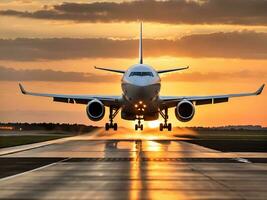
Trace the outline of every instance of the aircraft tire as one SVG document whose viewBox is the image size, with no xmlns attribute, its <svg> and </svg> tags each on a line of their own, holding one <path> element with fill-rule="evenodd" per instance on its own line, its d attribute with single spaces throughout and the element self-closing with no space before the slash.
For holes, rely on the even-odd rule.
<svg viewBox="0 0 267 200">
<path fill-rule="evenodd" d="M 163 124 L 161 122 L 159 127 L 160 131 L 163 131 Z"/>
<path fill-rule="evenodd" d="M 168 127 L 168 131 L 171 131 L 172 129 L 172 125 L 173 124 L 169 123 L 167 129 Z"/>
<path fill-rule="evenodd" d="M 109 123 L 106 123 L 105 126 L 105 130 L 108 131 L 109 129 Z"/>
<path fill-rule="evenodd" d="M 117 131 L 118 126 L 117 123 L 114 123 L 114 128 L 113 126 L 115 132 L 116 131 Z"/>
</svg>

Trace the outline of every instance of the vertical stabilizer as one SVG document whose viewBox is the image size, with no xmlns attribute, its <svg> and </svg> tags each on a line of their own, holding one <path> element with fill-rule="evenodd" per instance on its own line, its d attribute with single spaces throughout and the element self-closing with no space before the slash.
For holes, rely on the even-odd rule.
<svg viewBox="0 0 267 200">
<path fill-rule="evenodd" d="M 142 27 L 143 29 L 142 25 L 143 26 L 141 21 L 140 27 L 140 31 L 139 46 L 139 63 L 142 64 L 143 64 L 143 51 L 142 36 Z"/>
</svg>

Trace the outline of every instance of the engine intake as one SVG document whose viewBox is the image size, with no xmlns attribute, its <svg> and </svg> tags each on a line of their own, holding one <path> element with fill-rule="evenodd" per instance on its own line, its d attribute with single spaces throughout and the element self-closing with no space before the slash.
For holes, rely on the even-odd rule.
<svg viewBox="0 0 267 200">
<path fill-rule="evenodd" d="M 180 102 L 179 102 L 176 107 L 175 111 L 176 117 L 179 121 L 185 122 L 190 121 L 193 117 L 195 113 L 195 108 L 193 104 L 189 101 L 188 100 L 184 100 Z"/>
<path fill-rule="evenodd" d="M 96 99 L 93 100 L 88 103 L 88 104 L 86 108 L 86 112 L 89 119 L 93 121 L 98 121 L 102 119 L 103 119 L 103 118 L 105 114 L 105 108 L 104 104 L 100 101 Z"/>
</svg>

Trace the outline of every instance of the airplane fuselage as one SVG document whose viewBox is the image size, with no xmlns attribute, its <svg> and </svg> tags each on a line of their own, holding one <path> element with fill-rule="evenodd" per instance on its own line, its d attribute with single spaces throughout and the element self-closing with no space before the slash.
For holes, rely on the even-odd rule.
<svg viewBox="0 0 267 200">
<path fill-rule="evenodd" d="M 121 83 L 122 90 L 123 94 L 123 98 L 126 103 L 122 106 L 121 115 L 123 119 L 130 120 L 135 120 L 137 116 L 143 116 L 142 118 L 145 120 L 153 120 L 158 119 L 158 105 L 159 95 L 161 84 L 160 85 L 161 80 L 156 70 L 154 70 L 151 66 L 143 64 L 137 64 L 130 67 L 125 73 L 122 78 Z"/>
</svg>

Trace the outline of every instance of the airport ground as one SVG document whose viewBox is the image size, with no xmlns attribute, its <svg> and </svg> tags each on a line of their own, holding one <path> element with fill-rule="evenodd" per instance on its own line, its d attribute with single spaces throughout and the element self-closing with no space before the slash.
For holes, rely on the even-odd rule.
<svg viewBox="0 0 267 200">
<path fill-rule="evenodd" d="M 254 132 L 229 134 L 217 132 L 217 137 L 213 132 L 198 133 L 186 129 L 182 132 L 162 133 L 152 130 L 143 133 L 121 128 L 118 132 L 106 132 L 102 129 L 96 129 L 90 133 L 86 134 L 44 141 L 42 142 L 17 146 L 0 149 L 0 199 L 254 199 L 267 199 L 267 193 L 267 145 L 266 132 Z"/>
</svg>

